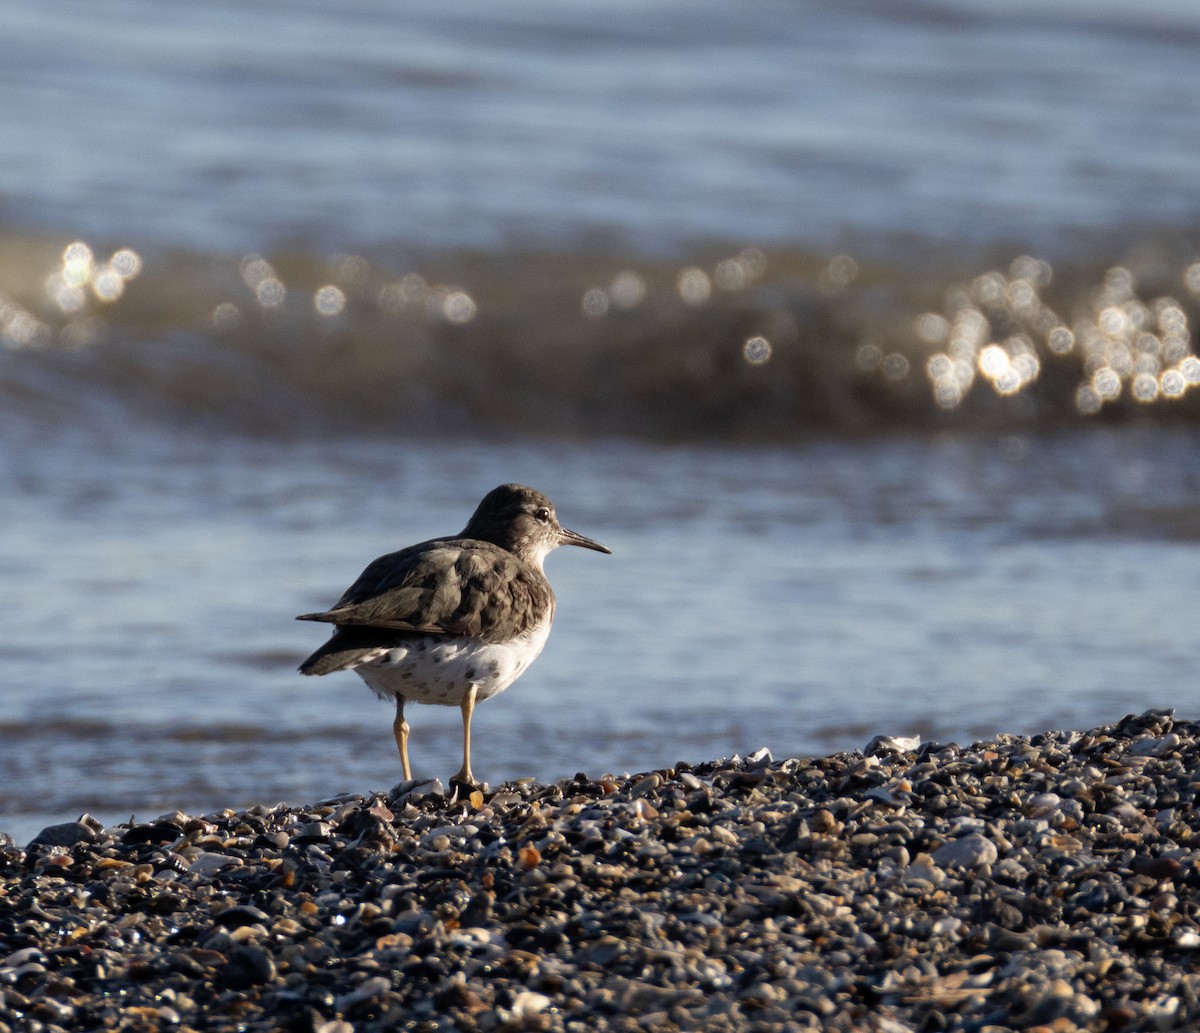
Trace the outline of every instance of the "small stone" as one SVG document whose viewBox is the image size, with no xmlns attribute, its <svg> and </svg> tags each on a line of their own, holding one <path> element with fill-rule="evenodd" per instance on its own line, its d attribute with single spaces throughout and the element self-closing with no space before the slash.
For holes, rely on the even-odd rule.
<svg viewBox="0 0 1200 1033">
<path fill-rule="evenodd" d="M 1176 750 L 1182 743 L 1180 736 L 1172 732 L 1164 736 L 1142 740 L 1132 745 L 1128 752 L 1130 756 L 1146 756 L 1159 757 L 1164 756 Z"/>
<path fill-rule="evenodd" d="M 648 800 L 639 798 L 632 803 L 632 811 L 635 816 L 644 820 L 652 820 L 660 815 L 658 811 Z"/>
<path fill-rule="evenodd" d="M 98 834 L 90 825 L 81 821 L 51 825 L 41 830 L 28 845 L 27 850 L 37 846 L 62 847 L 71 847 L 80 843 L 93 842 L 98 839 Z"/>
<path fill-rule="evenodd" d="M 44 1018 L 48 1018 L 52 1021 L 59 1024 L 69 1023 L 76 1016 L 76 1007 L 64 1001 L 60 1001 L 48 995 L 42 995 L 38 1000 L 36 1011 Z"/>
<path fill-rule="evenodd" d="M 1042 817 L 1056 810 L 1061 804 L 1061 799 L 1057 794 L 1050 792 L 1036 794 L 1025 803 L 1024 812 L 1028 817 Z"/>
<path fill-rule="evenodd" d="M 513 1017 L 523 1022 L 549 1008 L 553 1002 L 549 997 L 539 993 L 528 991 L 520 991 L 514 999 L 511 1010 Z"/>
<path fill-rule="evenodd" d="M 273 957 L 265 948 L 255 945 L 240 945 L 233 949 L 229 956 L 229 962 L 223 967 L 221 975 L 230 986 L 241 988 L 268 983 L 276 978 L 276 969 Z"/>
<path fill-rule="evenodd" d="M 322 821 L 302 823 L 291 836 L 292 840 L 298 844 L 320 842 L 329 839 L 331 832 L 331 824 Z"/>
<path fill-rule="evenodd" d="M 393 821 L 395 816 L 393 811 L 389 808 L 384 801 L 380 799 L 375 801 L 368 811 L 372 815 L 385 823 L 389 823 Z"/>
<path fill-rule="evenodd" d="M 881 786 L 871 787 L 864 795 L 864 798 L 872 800 L 893 808 L 899 808 L 905 806 L 905 801 L 895 796 L 893 792 L 885 787 Z"/>
<path fill-rule="evenodd" d="M 27 947 L 16 950 L 3 959 L 0 963 L 0 967 L 15 969 L 32 962 L 44 962 L 46 958 L 42 951 L 36 947 Z"/>
<path fill-rule="evenodd" d="M 622 955 L 625 951 L 624 945 L 621 940 L 611 936 L 604 936 L 590 945 L 577 955 L 579 962 L 605 968 Z"/>
<path fill-rule="evenodd" d="M 652 773 L 634 783 L 630 790 L 631 796 L 635 797 L 643 797 L 657 790 L 662 784 L 661 776 L 656 773 Z"/>
<path fill-rule="evenodd" d="M 1182 865 L 1177 859 L 1167 857 L 1142 858 L 1134 862 L 1133 869 L 1135 874 L 1160 881 L 1175 879 L 1182 871 Z"/>
<path fill-rule="evenodd" d="M 838 823 L 830 811 L 824 808 L 820 808 L 813 813 L 809 823 L 813 832 L 822 833 L 829 833 L 835 830 Z"/>
<path fill-rule="evenodd" d="M 921 744 L 920 736 L 894 736 L 880 735 L 873 738 L 864 749 L 864 754 L 868 756 L 874 756 L 890 754 L 903 754 L 917 750 Z"/>
<path fill-rule="evenodd" d="M 230 855 L 208 852 L 201 852 L 194 857 L 188 865 L 188 870 L 203 877 L 211 877 L 227 867 L 240 867 L 243 863 L 239 857 Z"/>
<path fill-rule="evenodd" d="M 446 797 L 446 791 L 441 779 L 435 779 L 402 783 L 393 790 L 393 796 L 389 798 L 389 805 L 394 807 L 409 803 L 418 803 L 427 799 L 442 798 Z"/>
<path fill-rule="evenodd" d="M 971 833 L 946 843 L 933 852 L 932 858 L 935 864 L 943 868 L 955 867 L 970 868 L 993 864 L 997 861 L 998 852 L 994 843 L 979 833 Z"/>
<path fill-rule="evenodd" d="M 217 914 L 214 919 L 218 924 L 231 929 L 258 923 L 268 923 L 272 920 L 267 913 L 256 907 L 249 905 L 239 905 L 227 909 Z"/>
<path fill-rule="evenodd" d="M 336 1006 L 338 1011 L 346 1011 L 358 1005 L 375 999 L 388 992 L 391 988 L 391 980 L 385 977 L 378 976 L 365 979 L 355 990 L 337 999 Z"/>
</svg>

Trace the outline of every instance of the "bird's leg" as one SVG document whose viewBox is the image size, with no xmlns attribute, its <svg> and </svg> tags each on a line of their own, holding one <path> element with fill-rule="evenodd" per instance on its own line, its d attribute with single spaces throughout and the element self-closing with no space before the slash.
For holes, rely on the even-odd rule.
<svg viewBox="0 0 1200 1033">
<path fill-rule="evenodd" d="M 403 777 L 406 782 L 412 778 L 408 752 L 408 742 L 410 727 L 404 717 L 404 698 L 396 695 L 396 714 L 393 724 L 394 735 L 401 758 Z"/>
<path fill-rule="evenodd" d="M 476 785 L 471 769 L 470 760 L 471 732 L 471 722 L 476 699 L 477 690 L 475 686 L 470 686 L 461 704 L 461 708 L 463 719 L 463 763 L 461 769 L 451 778 L 451 782 L 473 787 Z"/>
</svg>

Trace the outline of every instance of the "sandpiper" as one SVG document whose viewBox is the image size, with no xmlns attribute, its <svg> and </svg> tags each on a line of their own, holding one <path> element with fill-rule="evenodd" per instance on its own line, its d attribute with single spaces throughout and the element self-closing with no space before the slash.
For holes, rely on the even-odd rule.
<svg viewBox="0 0 1200 1033">
<path fill-rule="evenodd" d="M 555 597 L 542 569 L 546 555 L 560 545 L 575 545 L 608 554 L 608 547 L 560 526 L 551 500 L 534 489 L 507 483 L 486 494 L 459 536 L 433 539 L 383 556 L 372 562 L 330 610 L 296 618 L 335 624 L 332 638 L 299 666 L 306 676 L 353 669 L 381 699 L 395 699 L 394 731 L 405 781 L 412 778 L 408 752 L 409 726 L 404 716 L 405 702 L 460 706 L 463 720 L 463 764 L 451 781 L 475 786 L 470 760 L 473 708 L 510 686 L 539 654 L 547 641 L 555 610 Z"/>
</svg>

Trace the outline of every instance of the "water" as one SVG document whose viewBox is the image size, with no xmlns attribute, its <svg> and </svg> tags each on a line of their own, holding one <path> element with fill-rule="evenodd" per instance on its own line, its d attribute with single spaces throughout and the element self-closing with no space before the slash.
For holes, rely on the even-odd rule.
<svg viewBox="0 0 1200 1033">
<path fill-rule="evenodd" d="M 860 746 L 876 732 L 965 740 L 1000 732 L 1087 726 L 1153 705 L 1195 707 L 1190 598 L 1200 570 L 1195 509 L 1200 463 L 1193 435 L 1157 431 L 1028 439 L 906 439 L 748 450 L 623 444 L 416 444 L 363 440 L 287 445 L 258 440 L 161 438 L 113 451 L 69 434 L 8 458 L 0 568 L 15 587 L 3 656 L 6 683 L 0 809 L 24 833 L 50 816 L 93 810 L 108 820 L 384 787 L 399 779 L 389 713 L 351 674 L 304 680 L 293 668 L 320 639 L 320 630 L 290 618 L 332 602 L 369 559 L 393 547 L 458 528 L 499 473 L 541 486 L 557 500 L 564 521 L 612 546 L 613 557 L 561 550 L 547 564 L 559 597 L 559 619 L 546 651 L 528 675 L 477 715 L 477 768 L 487 780 L 640 770 L 768 746 L 779 755 Z M 416 772 L 446 777 L 458 765 L 458 711 L 420 706 L 410 715 Z"/>
<path fill-rule="evenodd" d="M 376 554 L 460 527 L 488 488 L 517 479 L 549 493 L 567 524 L 610 545 L 613 557 L 564 550 L 548 561 L 560 611 L 547 651 L 515 687 L 477 713 L 475 770 L 487 780 L 635 771 L 769 746 L 777 755 L 858 747 L 879 732 L 954 739 L 1098 724 L 1154 705 L 1196 710 L 1190 598 L 1198 578 L 1200 246 L 1196 241 L 1200 16 L 1193 4 L 995 3 L 512 3 L 193 4 L 163 10 L 136 0 L 14 2 L 0 9 L 0 140 L 0 578 L 10 604 L 0 656 L 0 827 L 22 837 L 87 810 L 107 821 L 386 788 L 399 777 L 388 711 L 351 675 L 312 680 L 294 673 L 322 632 L 292 616 L 330 604 Z M 445 777 L 458 766 L 459 716 L 454 709 L 413 709 L 415 771 Z"/>
<path fill-rule="evenodd" d="M 708 238 L 770 243 L 919 234 L 949 241 L 1007 239 L 1038 247 L 1075 230 L 1164 223 L 1195 216 L 1200 99 L 1195 58 L 1200 21 L 1193 4 L 1163 0 L 1130 6 L 1065 1 L 1006 6 L 974 0 L 863 5 L 828 2 L 546 2 L 444 5 L 427 0 L 239 4 L 215 0 L 164 9 L 143 0 L 12 0 L 0 14 L 8 58 L 0 75 L 0 137 L 5 143 L 0 192 L 13 222 L 144 246 L 150 241 L 215 251 L 256 250 L 299 238 L 330 248 L 482 247 L 494 250 L 519 241 L 575 241 L 599 234 L 661 250 Z"/>
</svg>

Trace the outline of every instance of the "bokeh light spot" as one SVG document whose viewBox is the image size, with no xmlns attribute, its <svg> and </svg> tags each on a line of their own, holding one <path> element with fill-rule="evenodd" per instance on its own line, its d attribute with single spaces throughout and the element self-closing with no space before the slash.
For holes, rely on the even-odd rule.
<svg viewBox="0 0 1200 1033">
<path fill-rule="evenodd" d="M 377 303 L 380 309 L 389 314 L 396 314 L 406 307 L 407 301 L 403 289 L 399 283 L 387 283 L 380 288 L 377 295 Z"/>
<path fill-rule="evenodd" d="M 979 368 L 984 375 L 994 380 L 1004 374 L 1009 367 L 1010 363 L 1008 355 L 1002 347 L 994 343 L 986 346 L 981 352 L 979 358 Z"/>
<path fill-rule="evenodd" d="M 129 248 L 123 248 L 114 253 L 109 264 L 113 271 L 124 280 L 128 281 L 138 276 L 142 269 L 142 259 L 135 251 Z"/>
<path fill-rule="evenodd" d="M 1183 395 L 1188 386 L 1187 380 L 1179 370 L 1172 369 L 1164 372 L 1161 377 L 1159 384 L 1162 395 L 1168 398 L 1177 398 Z"/>
<path fill-rule="evenodd" d="M 677 280 L 677 291 L 684 302 L 690 305 L 698 306 L 707 302 L 711 296 L 712 288 L 711 280 L 703 270 L 697 267 L 688 267 L 681 271 Z"/>
<path fill-rule="evenodd" d="M 868 372 L 876 370 L 881 366 L 883 359 L 882 349 L 875 343 L 863 343 L 856 351 L 855 360 L 858 367 L 862 370 Z"/>
<path fill-rule="evenodd" d="M 627 310 L 637 307 L 645 298 L 647 291 L 645 279 L 635 271 L 625 270 L 615 276 L 607 292 L 613 303 L 618 309 Z"/>
<path fill-rule="evenodd" d="M 92 280 L 92 290 L 96 297 L 103 302 L 110 303 L 118 299 L 124 291 L 126 281 L 110 266 L 105 266 L 95 271 Z"/>
<path fill-rule="evenodd" d="M 461 325 L 471 322 L 477 314 L 477 306 L 472 297 L 463 290 L 452 290 L 445 297 L 442 303 L 442 312 L 447 321 L 453 324 Z"/>
<path fill-rule="evenodd" d="M 934 392 L 935 403 L 941 408 L 947 410 L 957 408 L 961 403 L 963 396 L 962 390 L 957 383 L 949 380 L 936 381 Z"/>
<path fill-rule="evenodd" d="M 743 346 L 742 353 L 744 360 L 750 365 L 762 365 L 770 360 L 772 352 L 772 346 L 766 338 L 760 335 L 756 335 L 746 340 Z"/>
<path fill-rule="evenodd" d="M 1075 394 L 1075 404 L 1077 411 L 1084 415 L 1094 415 L 1100 411 L 1102 404 L 1102 399 L 1098 392 L 1089 384 L 1085 383 L 1079 385 Z"/>
<path fill-rule="evenodd" d="M 231 302 L 225 302 L 218 305 L 213 313 L 212 319 L 214 327 L 220 330 L 227 330 L 236 325 L 241 320 L 241 310 Z"/>
<path fill-rule="evenodd" d="M 282 281 L 273 276 L 267 276 L 257 283 L 255 290 L 256 297 L 263 308 L 274 309 L 282 305 L 286 297 L 286 288 Z"/>
<path fill-rule="evenodd" d="M 990 307 L 997 307 L 1002 305 L 1005 299 L 1007 286 L 1005 279 L 1000 273 L 993 271 L 979 276 L 971 284 L 971 293 L 978 303 Z"/>
<path fill-rule="evenodd" d="M 1047 261 L 1028 255 L 1021 255 L 1012 261 L 1009 268 L 1010 276 L 1015 280 L 1023 280 L 1038 288 L 1044 288 L 1049 284 L 1052 278 L 1052 268 Z"/>
<path fill-rule="evenodd" d="M 1052 352 L 1058 355 L 1066 355 L 1074 348 L 1075 338 L 1071 330 L 1064 326 L 1056 326 L 1050 332 L 1047 339 L 1048 346 Z"/>
<path fill-rule="evenodd" d="M 71 283 L 66 280 L 61 271 L 57 271 L 48 278 L 45 287 L 46 293 L 50 300 L 62 311 L 67 314 L 73 314 L 81 310 L 86 303 L 86 295 L 84 289 L 80 285 Z"/>
<path fill-rule="evenodd" d="M 581 306 L 585 315 L 590 318 L 599 318 L 605 316 L 609 310 L 610 300 L 608 293 L 601 288 L 592 288 L 586 291 L 582 299 Z"/>
<path fill-rule="evenodd" d="M 936 380 L 948 378 L 954 374 L 954 364 L 950 356 L 943 353 L 939 353 L 930 357 L 926 365 L 927 373 L 931 379 Z"/>
<path fill-rule="evenodd" d="M 915 320 L 914 328 L 917 336 L 927 343 L 933 345 L 940 345 L 947 340 L 950 330 L 950 323 L 942 316 L 935 313 L 924 313 Z"/>
<path fill-rule="evenodd" d="M 240 275 L 245 285 L 252 291 L 256 291 L 263 281 L 274 277 L 274 271 L 269 262 L 257 254 L 247 254 L 240 262 Z"/>
<path fill-rule="evenodd" d="M 94 256 L 91 248 L 84 242 L 76 241 L 65 248 L 62 259 L 62 276 L 65 282 L 74 286 L 82 286 L 90 280 L 94 264 Z"/>
<path fill-rule="evenodd" d="M 1143 404 L 1153 402 L 1159 395 L 1159 383 L 1157 377 L 1149 373 L 1139 373 L 1134 379 L 1131 392 L 1135 399 Z"/>
<path fill-rule="evenodd" d="M 735 291 L 743 289 L 749 284 L 749 275 L 738 257 L 719 261 L 714 274 L 714 280 L 719 288 L 726 291 Z"/>
<path fill-rule="evenodd" d="M 859 264 L 854 258 L 847 254 L 838 254 L 831 259 L 821 276 L 822 284 L 840 291 L 848 288 L 857 278 L 859 274 Z"/>
<path fill-rule="evenodd" d="M 346 303 L 346 295 L 341 289 L 333 285 L 326 285 L 319 288 L 314 295 L 314 308 L 322 316 L 330 317 L 338 315 L 344 310 Z"/>
<path fill-rule="evenodd" d="M 1121 394 L 1122 382 L 1121 376 L 1112 367 L 1104 367 L 1096 371 L 1092 378 L 1092 386 L 1099 398 L 1105 401 L 1115 400 Z"/>
<path fill-rule="evenodd" d="M 1098 325 L 1103 332 L 1114 337 L 1120 335 L 1126 331 L 1129 322 L 1126 312 L 1120 306 L 1109 306 L 1101 311 L 1097 319 Z"/>
<path fill-rule="evenodd" d="M 883 372 L 890 380 L 901 380 L 906 378 L 910 371 L 910 362 L 902 353 L 894 352 L 887 355 L 882 361 Z"/>
<path fill-rule="evenodd" d="M 1184 283 L 1187 289 L 1194 295 L 1200 295 L 1200 262 L 1196 262 L 1188 265 L 1184 270 L 1183 276 Z"/>
</svg>

